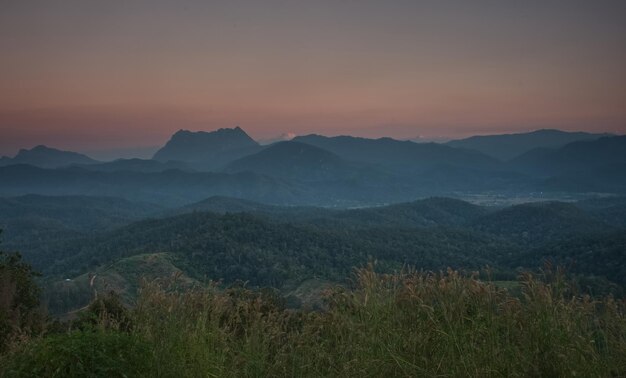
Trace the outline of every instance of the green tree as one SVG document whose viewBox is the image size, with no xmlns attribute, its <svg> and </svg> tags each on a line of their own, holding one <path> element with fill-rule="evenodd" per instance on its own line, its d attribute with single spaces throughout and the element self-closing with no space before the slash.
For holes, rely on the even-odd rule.
<svg viewBox="0 0 626 378">
<path fill-rule="evenodd" d="M 35 281 L 37 274 L 28 263 L 23 262 L 19 253 L 7 253 L 0 250 L 0 353 L 5 352 L 10 344 L 17 339 L 31 334 L 40 331 L 43 325 L 43 317 L 39 307 L 40 290 Z"/>
</svg>

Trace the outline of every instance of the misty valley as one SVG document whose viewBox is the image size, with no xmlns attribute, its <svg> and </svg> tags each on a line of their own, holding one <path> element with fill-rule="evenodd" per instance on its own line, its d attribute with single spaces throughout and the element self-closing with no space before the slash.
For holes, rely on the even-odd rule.
<svg viewBox="0 0 626 378">
<path fill-rule="evenodd" d="M 291 376 L 432 375 L 441 370 L 452 376 L 485 376 L 491 367 L 505 377 L 514 371 L 533 376 L 566 371 L 589 375 L 618 375 L 626 373 L 626 319 L 623 312 L 626 281 L 626 136 L 541 130 L 529 133 L 472 137 L 443 143 L 421 143 L 385 138 L 307 135 L 262 146 L 238 127 L 207 132 L 178 131 L 151 159 L 96 160 L 79 153 L 40 146 L 0 159 L 0 224 L 3 254 L 0 270 L 7 309 L 0 319 L 0 334 L 6 371 L 24 372 L 41 358 L 38 374 L 50 375 L 45 363 L 67 346 L 92 353 L 122 353 L 115 363 L 125 375 L 170 376 L 181 370 L 192 376 Z M 430 354 L 461 361 L 443 368 Z M 27 334 L 34 338 L 22 348 L 19 339 Z M 548 366 L 541 361 L 552 352 L 554 357 Z M 92 366 L 108 366 L 106 361 L 93 361 Z M 535 348 L 543 348 L 547 356 L 538 356 Z"/>
</svg>

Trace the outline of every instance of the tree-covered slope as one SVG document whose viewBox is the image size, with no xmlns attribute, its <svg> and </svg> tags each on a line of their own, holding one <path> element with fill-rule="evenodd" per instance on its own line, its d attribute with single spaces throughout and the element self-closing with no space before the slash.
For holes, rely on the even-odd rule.
<svg viewBox="0 0 626 378">
<path fill-rule="evenodd" d="M 591 234 L 604 231 L 611 226 L 603 222 L 592 215 L 571 204 L 559 202 L 539 202 L 513 206 L 488 214 L 473 222 L 471 227 L 476 230 L 506 237 L 524 245 L 536 245 L 547 242 L 566 239 L 582 234 Z"/>
<path fill-rule="evenodd" d="M 267 285 L 279 287 L 289 280 L 303 280 L 317 275 L 336 279 L 346 276 L 354 266 L 360 266 L 375 258 L 385 266 L 399 268 L 406 264 L 425 269 L 444 269 L 449 266 L 471 268 L 477 268 L 492 263 L 516 248 L 498 238 L 457 229 L 437 228 L 424 230 L 379 228 L 355 230 L 335 230 L 271 221 L 245 214 L 231 214 L 193 213 L 174 217 L 139 222 L 93 238 L 50 246 L 50 253 L 40 255 L 35 251 L 26 256 L 48 274 L 67 272 L 77 273 L 136 254 L 168 251 L 180 259 L 178 265 L 192 276 L 231 281 L 237 279 L 249 280 L 253 285 Z"/>
<path fill-rule="evenodd" d="M 512 264 L 527 267 L 541 266 L 543 262 L 549 260 L 554 265 L 560 265 L 566 267 L 569 271 L 587 275 L 605 277 L 611 281 L 626 287 L 626 231 L 617 231 L 573 236 L 569 239 L 550 243 L 522 254 L 512 260 Z"/>
</svg>

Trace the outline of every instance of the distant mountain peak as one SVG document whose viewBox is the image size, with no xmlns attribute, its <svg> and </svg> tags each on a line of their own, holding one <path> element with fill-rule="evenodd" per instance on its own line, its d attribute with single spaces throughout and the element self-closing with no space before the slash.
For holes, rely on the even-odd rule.
<svg viewBox="0 0 626 378">
<path fill-rule="evenodd" d="M 216 130 L 210 131 L 192 131 L 184 129 L 179 130 L 173 134 L 172 138 L 179 137 L 187 137 L 208 138 L 220 135 L 234 135 L 244 137 L 252 142 L 256 143 L 243 129 L 238 126 L 234 128 L 220 128 Z"/>
<path fill-rule="evenodd" d="M 55 168 L 78 164 L 93 164 L 98 162 L 85 155 L 75 152 L 61 150 L 42 145 L 38 145 L 30 149 L 20 149 L 14 158 L 3 158 L 1 161 L 3 165 L 20 164 L 26 164 L 46 168 Z"/>
<path fill-rule="evenodd" d="M 35 153 L 65 153 L 78 154 L 74 152 L 60 150 L 55 148 L 49 147 L 45 145 L 38 145 L 30 149 L 21 148 L 15 157 L 17 157 L 21 155 Z"/>
<path fill-rule="evenodd" d="M 235 128 L 221 128 L 210 132 L 204 131 L 198 131 L 194 132 L 182 129 L 176 132 L 166 144 L 154 154 L 153 159 L 161 161 L 181 161 L 199 165 L 203 168 L 213 169 L 224 165 L 231 161 L 251 153 L 255 152 L 260 148 L 259 144 L 255 141 L 240 127 L 236 126 Z"/>
</svg>

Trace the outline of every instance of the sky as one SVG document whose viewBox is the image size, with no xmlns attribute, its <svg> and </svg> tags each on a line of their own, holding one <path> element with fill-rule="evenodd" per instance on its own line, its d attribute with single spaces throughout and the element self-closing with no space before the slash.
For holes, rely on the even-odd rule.
<svg viewBox="0 0 626 378">
<path fill-rule="evenodd" d="M 590 0 L 474 0 L 387 0 L 244 1 L 238 0 L 152 0 L 62 1 L 0 0 L 0 155 L 10 155 L 39 144 L 80 151 L 130 151 L 164 144 L 177 129 L 209 130 L 239 125 L 256 139 L 269 139 L 285 133 L 410 138 L 457 138 L 477 134 L 521 132 L 544 128 L 626 133 L 626 0 Z"/>
</svg>

